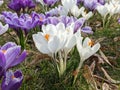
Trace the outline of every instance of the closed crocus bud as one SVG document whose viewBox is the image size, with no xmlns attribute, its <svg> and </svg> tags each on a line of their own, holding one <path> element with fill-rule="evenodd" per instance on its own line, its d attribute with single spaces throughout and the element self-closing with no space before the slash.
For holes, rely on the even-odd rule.
<svg viewBox="0 0 120 90">
<path fill-rule="evenodd" d="M 19 70 L 18 70 L 14 72 L 13 72 L 10 70 L 6 72 L 4 78 L 2 82 L 1 88 L 3 89 L 1 90 L 18 90 L 20 87 L 22 83 L 23 77 L 22 72 Z"/>
</svg>

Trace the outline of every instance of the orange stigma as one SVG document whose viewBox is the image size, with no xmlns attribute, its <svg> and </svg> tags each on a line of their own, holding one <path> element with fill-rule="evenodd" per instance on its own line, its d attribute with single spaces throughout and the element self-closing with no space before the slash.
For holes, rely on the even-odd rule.
<svg viewBox="0 0 120 90">
<path fill-rule="evenodd" d="M 10 77 L 13 79 L 16 77 L 13 75 Z"/>
<path fill-rule="evenodd" d="M 41 16 L 39 20 L 42 21 L 43 21 L 43 18 Z"/>
<path fill-rule="evenodd" d="M 93 41 L 89 41 L 88 44 L 89 46 L 93 46 L 94 44 L 94 42 Z"/>
<path fill-rule="evenodd" d="M 47 41 L 48 41 L 50 36 L 51 35 L 47 34 L 44 36 Z"/>
<path fill-rule="evenodd" d="M 6 53 L 6 50 L 2 50 L 2 53 Z"/>
</svg>

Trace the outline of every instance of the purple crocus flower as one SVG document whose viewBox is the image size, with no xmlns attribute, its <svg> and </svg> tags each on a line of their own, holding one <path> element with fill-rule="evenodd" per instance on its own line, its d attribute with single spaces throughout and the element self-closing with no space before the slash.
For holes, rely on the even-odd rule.
<svg viewBox="0 0 120 90">
<path fill-rule="evenodd" d="M 5 22 L 7 24 L 11 27 L 9 28 L 15 28 L 13 29 L 18 28 L 19 28 L 20 25 L 19 24 L 18 18 L 19 18 L 17 14 L 18 13 L 14 13 L 5 11 L 1 13 L 3 14 L 2 15 Z"/>
<path fill-rule="evenodd" d="M 20 11 L 22 8 L 23 10 L 28 7 L 28 9 L 36 7 L 35 6 L 35 2 L 34 4 L 33 0 L 11 0 L 9 4 L 8 5 L 9 8 L 17 12 L 21 12 Z"/>
<path fill-rule="evenodd" d="M 38 21 L 34 19 L 35 18 L 28 14 L 23 14 L 19 17 L 18 21 L 19 19 L 19 24 L 21 29 L 26 30 L 27 30 L 28 33 L 29 31 L 29 30 L 35 27 L 38 23 Z"/>
<path fill-rule="evenodd" d="M 22 53 L 21 51 L 21 47 L 12 42 L 9 42 L 7 43 L 1 47 L 0 48 L 0 77 L 2 77 L 6 71 L 8 69 L 19 64 L 20 63 L 24 60 L 25 60 L 26 56 L 26 52 L 25 49 Z"/>
<path fill-rule="evenodd" d="M 80 28 L 82 28 L 82 27 L 85 22 L 85 18 L 81 18 L 75 21 L 75 23 L 74 32 L 78 32 L 76 31 Z"/>
<path fill-rule="evenodd" d="M 21 29 L 25 31 L 27 34 L 32 28 L 33 30 L 34 26 L 35 28 L 38 23 L 42 23 L 42 21 L 43 15 L 39 15 L 38 19 L 39 18 L 38 20 L 36 16 L 38 15 L 33 14 L 33 13 L 29 15 L 30 14 L 22 14 L 18 17 L 19 16 L 15 13 L 9 12 L 4 11 L 2 14 L 4 18 L 5 23 L 8 24 L 9 24 L 10 28 L 13 28 L 15 30 Z"/>
<path fill-rule="evenodd" d="M 52 24 L 56 25 L 60 22 L 58 18 L 59 17 L 54 17 L 56 16 L 52 17 L 48 17 L 47 20 L 47 24 Z"/>
<path fill-rule="evenodd" d="M 39 27 L 40 26 L 44 24 L 46 24 L 46 19 L 47 19 L 45 15 L 43 14 L 39 14 L 35 12 L 32 12 L 31 17 L 33 17 L 33 19 L 37 22 L 38 22 Z"/>
<path fill-rule="evenodd" d="M 58 0 L 43 0 L 46 5 L 51 6 L 55 4 Z"/>
<path fill-rule="evenodd" d="M 55 7 L 56 8 L 53 8 L 49 11 L 45 12 L 45 13 L 47 17 L 52 16 L 59 16 L 59 8 Z"/>
<path fill-rule="evenodd" d="M 75 21 L 74 33 L 78 31 L 80 27 L 81 29 L 82 32 L 92 34 L 93 32 L 91 27 L 87 26 L 83 27 L 83 26 L 85 22 L 85 18 L 81 18 Z"/>
<path fill-rule="evenodd" d="M 58 19 L 60 19 L 60 22 L 64 23 L 66 27 L 71 24 L 71 23 L 76 21 L 77 19 L 71 16 L 72 17 L 66 16 L 62 16 Z"/>
<path fill-rule="evenodd" d="M 18 70 L 14 72 L 10 70 L 6 72 L 2 82 L 1 88 L 3 89 L 1 90 L 18 90 L 19 89 L 21 85 L 23 80 L 23 76 L 21 71 L 19 70 Z"/>
<path fill-rule="evenodd" d="M 105 3 L 105 0 L 84 0 L 84 6 L 90 10 L 95 10 L 98 4 L 99 6 L 101 3 L 101 5 Z"/>
</svg>

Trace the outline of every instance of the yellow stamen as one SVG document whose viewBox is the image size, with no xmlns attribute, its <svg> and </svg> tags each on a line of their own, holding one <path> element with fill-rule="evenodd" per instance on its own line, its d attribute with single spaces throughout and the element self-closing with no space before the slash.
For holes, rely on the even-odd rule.
<svg viewBox="0 0 120 90">
<path fill-rule="evenodd" d="M 50 36 L 51 35 L 47 34 L 44 36 L 47 41 L 48 41 Z"/>
</svg>

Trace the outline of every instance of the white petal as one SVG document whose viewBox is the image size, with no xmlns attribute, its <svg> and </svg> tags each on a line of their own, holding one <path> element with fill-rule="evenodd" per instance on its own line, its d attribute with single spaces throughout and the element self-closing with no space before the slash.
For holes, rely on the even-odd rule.
<svg viewBox="0 0 120 90">
<path fill-rule="evenodd" d="M 87 36 L 83 42 L 83 47 L 88 47 L 89 46 L 89 42 L 92 40 L 88 37 Z"/>
<path fill-rule="evenodd" d="M 96 52 L 100 49 L 100 44 L 98 43 L 96 44 L 91 48 L 94 54 Z"/>
<path fill-rule="evenodd" d="M 0 21 L 0 35 L 4 33 L 8 30 L 9 26 L 7 23 L 4 27 Z"/>
<path fill-rule="evenodd" d="M 78 17 L 79 16 L 81 12 L 80 13 L 79 9 L 77 5 L 74 5 L 71 9 L 71 14 L 72 12 L 73 16 Z"/>
<path fill-rule="evenodd" d="M 33 34 L 33 39 L 34 43 L 38 43 L 42 45 L 43 44 L 47 44 L 47 42 L 45 38 L 44 37 L 40 31 L 38 34 Z"/>
<path fill-rule="evenodd" d="M 55 25 L 51 24 L 47 24 L 49 25 L 46 25 L 46 27 L 44 31 L 42 31 L 46 34 L 55 35 L 57 33 Z M 44 28 L 44 27 L 43 26 L 43 28 Z"/>
<path fill-rule="evenodd" d="M 49 40 L 48 45 L 49 50 L 53 53 L 55 53 L 59 50 L 58 49 L 60 42 L 59 38 L 56 36 L 50 39 L 52 40 Z"/>
<path fill-rule="evenodd" d="M 68 52 L 76 45 L 76 37 L 74 35 L 70 38 L 69 39 L 66 44 L 65 46 L 65 50 L 64 48 L 65 52 L 69 53 Z"/>
<path fill-rule="evenodd" d="M 56 26 L 57 31 L 61 33 L 65 32 L 65 25 L 62 23 L 58 23 Z"/>
</svg>

